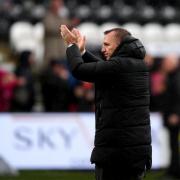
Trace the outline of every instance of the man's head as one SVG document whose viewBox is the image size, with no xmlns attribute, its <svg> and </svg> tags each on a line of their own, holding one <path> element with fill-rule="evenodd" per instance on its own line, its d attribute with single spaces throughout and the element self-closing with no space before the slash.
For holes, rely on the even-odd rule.
<svg viewBox="0 0 180 180">
<path fill-rule="evenodd" d="M 51 0 L 50 3 L 51 10 L 55 13 L 58 13 L 59 12 L 59 8 L 60 9 L 63 7 L 64 3 L 64 1 L 62 0 Z"/>
<path fill-rule="evenodd" d="M 131 35 L 127 30 L 120 28 L 113 28 L 113 29 L 105 31 L 104 34 L 104 39 L 102 47 L 102 53 L 106 60 L 109 60 L 113 54 L 114 52 L 121 43 L 124 37 L 128 36 L 126 35 Z"/>
</svg>

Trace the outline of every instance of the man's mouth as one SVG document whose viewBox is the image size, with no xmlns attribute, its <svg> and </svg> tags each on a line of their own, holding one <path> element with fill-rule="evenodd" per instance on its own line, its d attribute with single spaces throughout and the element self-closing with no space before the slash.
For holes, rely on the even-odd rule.
<svg viewBox="0 0 180 180">
<path fill-rule="evenodd" d="M 104 57 L 108 57 L 108 55 L 106 54 L 104 54 Z"/>
</svg>

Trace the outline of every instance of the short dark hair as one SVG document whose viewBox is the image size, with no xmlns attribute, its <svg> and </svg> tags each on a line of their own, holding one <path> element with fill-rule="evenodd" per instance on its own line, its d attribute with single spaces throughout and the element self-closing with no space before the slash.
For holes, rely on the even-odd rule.
<svg viewBox="0 0 180 180">
<path fill-rule="evenodd" d="M 115 32 L 115 35 L 118 41 L 121 42 L 126 36 L 131 35 L 131 33 L 125 29 L 121 28 L 115 28 L 108 30 L 104 32 L 105 35 L 111 32 Z"/>
</svg>

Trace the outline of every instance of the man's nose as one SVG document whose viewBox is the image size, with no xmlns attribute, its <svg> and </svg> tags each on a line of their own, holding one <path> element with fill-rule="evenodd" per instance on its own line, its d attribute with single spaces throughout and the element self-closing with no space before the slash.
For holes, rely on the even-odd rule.
<svg viewBox="0 0 180 180">
<path fill-rule="evenodd" d="M 105 48 L 103 46 L 101 49 L 101 52 L 104 52 L 105 50 Z"/>
</svg>

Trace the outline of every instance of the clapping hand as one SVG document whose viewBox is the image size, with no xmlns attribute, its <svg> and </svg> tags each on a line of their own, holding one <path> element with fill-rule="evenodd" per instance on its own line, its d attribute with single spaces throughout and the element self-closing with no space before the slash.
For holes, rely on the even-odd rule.
<svg viewBox="0 0 180 180">
<path fill-rule="evenodd" d="M 77 43 L 77 39 L 76 35 L 75 35 L 68 29 L 66 25 L 61 25 L 60 29 L 60 33 L 62 37 L 67 45 Z"/>
<path fill-rule="evenodd" d="M 83 53 L 85 50 L 85 36 L 82 35 L 78 29 L 74 28 L 73 29 L 72 31 L 69 30 L 66 25 L 61 25 L 60 30 L 61 35 L 67 45 L 72 44 L 76 44 L 79 48 L 81 53 Z"/>
</svg>

